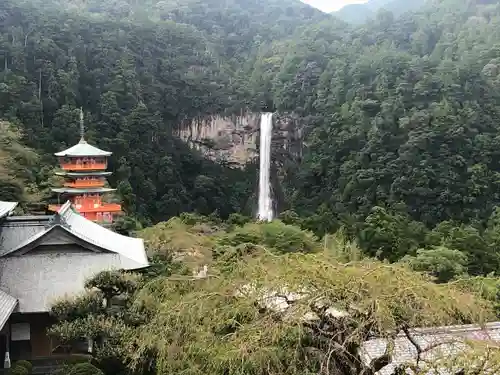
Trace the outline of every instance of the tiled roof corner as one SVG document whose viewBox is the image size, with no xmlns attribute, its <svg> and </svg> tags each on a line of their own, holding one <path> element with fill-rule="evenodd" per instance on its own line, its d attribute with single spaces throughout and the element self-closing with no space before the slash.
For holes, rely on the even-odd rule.
<svg viewBox="0 0 500 375">
<path fill-rule="evenodd" d="M 137 265 L 137 269 L 150 266 L 149 264 L 142 239 L 123 236 L 85 218 L 73 209 L 71 202 L 67 201 L 49 221 L 44 221 L 43 225 L 40 223 L 27 223 L 28 225 L 22 227 L 14 226 L 9 226 L 7 242 L 0 231 L 1 250 L 0 257 L 19 251 L 40 239 L 56 228 L 60 228 L 75 237 L 93 246 L 108 252 L 115 253 L 132 261 Z M 16 233 L 22 230 L 21 236 L 16 236 Z"/>
<path fill-rule="evenodd" d="M 63 216 L 65 215 L 67 211 L 72 209 L 72 205 L 71 201 L 68 200 L 67 202 L 62 205 L 59 209 L 56 215 Z"/>
<path fill-rule="evenodd" d="M 89 144 L 85 141 L 80 141 L 79 143 L 63 151 L 54 154 L 55 156 L 62 157 L 67 156 L 78 157 L 82 157 L 86 156 L 90 157 L 94 156 L 98 157 L 99 156 L 109 156 L 113 153 L 106 151 L 102 150 L 96 147 Z"/>
<path fill-rule="evenodd" d="M 0 218 L 2 218 L 11 214 L 17 206 L 18 204 L 18 202 L 12 202 L 0 201 Z"/>
<path fill-rule="evenodd" d="M 125 236 L 112 231 L 96 223 L 85 218 L 73 210 L 70 202 L 68 200 L 60 209 L 56 215 L 60 215 L 64 228 L 77 237 L 89 243 L 101 248 L 121 255 L 145 267 L 149 266 L 144 246 L 144 242 L 142 239 Z"/>
<path fill-rule="evenodd" d="M 18 299 L 13 297 L 0 289 L 0 330 L 2 330 L 7 321 L 18 305 Z"/>
<path fill-rule="evenodd" d="M 500 342 L 500 322 L 492 322 L 484 326 L 474 325 L 450 326 L 415 329 L 411 330 L 412 338 L 426 351 L 425 356 L 426 360 L 433 361 L 438 359 L 443 356 L 452 357 L 458 355 L 468 348 L 462 344 L 467 340 L 472 340 Z M 392 362 L 380 370 L 376 375 L 392 375 L 396 367 L 401 364 L 408 363 L 414 363 L 417 357 L 417 352 L 413 343 L 409 341 L 405 334 L 401 333 L 395 340 L 394 345 L 393 359 Z M 387 339 L 377 338 L 365 342 L 361 351 L 362 357 L 367 364 L 376 358 L 380 357 L 385 353 L 388 343 Z M 444 370 L 443 370 L 439 375 L 454 375 Z"/>
</svg>

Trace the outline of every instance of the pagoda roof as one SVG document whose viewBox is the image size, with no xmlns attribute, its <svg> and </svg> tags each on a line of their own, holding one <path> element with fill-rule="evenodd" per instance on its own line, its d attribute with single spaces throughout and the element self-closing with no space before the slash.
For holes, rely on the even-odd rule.
<svg viewBox="0 0 500 375">
<path fill-rule="evenodd" d="M 68 194 L 77 193 L 75 194 L 82 193 L 104 193 L 116 191 L 116 189 L 108 188 L 53 188 L 52 191 L 58 193 L 70 193 Z"/>
<path fill-rule="evenodd" d="M 108 176 L 112 174 L 112 172 L 106 171 L 99 171 L 79 172 L 73 172 L 59 171 L 55 173 L 55 174 L 59 176 L 80 177 L 93 176 Z"/>
<path fill-rule="evenodd" d="M 62 157 L 66 156 L 73 157 L 80 157 L 87 156 L 91 157 L 108 156 L 112 155 L 112 153 L 107 151 L 102 150 L 96 147 L 89 144 L 82 138 L 79 143 L 63 151 L 54 154 L 55 156 Z"/>
</svg>

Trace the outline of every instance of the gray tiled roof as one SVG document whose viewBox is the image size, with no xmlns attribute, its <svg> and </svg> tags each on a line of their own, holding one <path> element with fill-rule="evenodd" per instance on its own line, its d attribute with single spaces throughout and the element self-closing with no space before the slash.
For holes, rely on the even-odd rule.
<svg viewBox="0 0 500 375">
<path fill-rule="evenodd" d="M 85 218 L 73 210 L 69 201 L 53 216 L 7 217 L 0 224 L 0 326 L 3 319 L 7 319 L 17 304 L 18 311 L 23 313 L 48 311 L 55 299 L 70 295 L 78 294 L 84 290 L 84 284 L 87 279 L 102 271 L 122 269 L 131 270 L 143 268 L 149 266 L 142 239 L 127 237 L 109 230 Z M 38 251 L 29 251 L 38 244 L 46 245 Z M 89 244 L 89 251 L 81 246 L 82 242 Z M 58 247 L 49 246 L 54 244 Z"/>
<path fill-rule="evenodd" d="M 49 216 L 29 217 L 24 217 L 8 217 L 0 226 L 0 256 L 2 256 L 16 248 L 22 243 L 27 241 L 37 234 L 45 231 L 50 219 L 53 217 Z"/>
<path fill-rule="evenodd" d="M 425 355 L 423 359 L 431 360 L 436 360 L 443 357 L 452 357 L 464 350 L 463 340 L 479 340 L 500 342 L 500 322 L 495 322 L 482 327 L 475 325 L 470 325 L 411 330 L 412 336 L 423 350 L 433 347 Z M 417 352 L 412 343 L 408 340 L 404 334 L 400 334 L 396 339 L 393 354 L 393 362 L 377 373 L 380 375 L 391 375 L 394 371 L 395 367 L 401 364 L 414 362 L 417 357 Z M 387 346 L 387 340 L 383 339 L 375 339 L 366 342 L 363 347 L 362 354 L 367 364 L 373 359 L 380 357 L 384 354 Z M 452 375 L 443 370 L 439 375 Z"/>
<path fill-rule="evenodd" d="M 71 156 L 76 157 L 83 156 L 109 156 L 113 153 L 105 151 L 98 148 L 87 143 L 83 138 L 79 143 L 61 152 L 55 153 L 55 156 L 61 157 L 66 156 Z"/>
<path fill-rule="evenodd" d="M 74 235 L 85 241 L 99 247 L 126 257 L 145 267 L 149 265 L 144 247 L 144 241 L 141 239 L 124 236 L 105 228 L 98 224 L 86 219 L 72 209 L 69 201 L 59 209 L 58 214 L 67 225 L 67 229 Z"/>
<path fill-rule="evenodd" d="M 111 253 L 94 253 L 81 252 L 77 253 L 53 253 L 39 254 L 0 258 L 0 288 L 5 292 L 18 298 L 19 304 L 18 311 L 23 313 L 44 312 L 49 310 L 52 303 L 59 298 L 78 294 L 84 291 L 84 284 L 86 280 L 101 271 L 123 269 L 127 270 L 139 268 L 141 265 L 125 257 Z M 0 293 L 0 320 L 2 309 L 2 299 Z"/>
<path fill-rule="evenodd" d="M 85 193 L 104 193 L 116 191 L 116 189 L 108 188 L 53 188 L 52 191 L 58 193 L 72 193 L 76 194 Z"/>
<path fill-rule="evenodd" d="M 18 204 L 17 202 L 10 202 L 0 201 L 0 219 L 4 217 L 9 215 L 15 208 Z"/>
<path fill-rule="evenodd" d="M 18 300 L 15 298 L 4 292 L 0 290 L 0 330 L 2 329 L 12 313 L 15 309 L 18 304 Z"/>
<path fill-rule="evenodd" d="M 139 268 L 146 267 L 149 265 L 144 247 L 144 243 L 142 239 L 123 236 L 85 218 L 73 210 L 69 201 L 60 208 L 60 210 L 53 217 L 42 217 L 39 219 L 34 218 L 23 221 L 21 217 L 12 220 L 8 219 L 4 224 L 0 225 L 0 256 L 4 256 L 8 254 L 15 255 L 17 251 L 21 250 L 35 241 L 40 239 L 57 227 L 82 240 L 103 250 L 118 254 L 129 259 L 137 264 Z"/>
<path fill-rule="evenodd" d="M 73 172 L 59 171 L 54 173 L 57 175 L 62 176 L 78 177 L 93 176 L 108 176 L 112 174 L 112 172 L 104 171 L 99 171 L 79 172 Z"/>
</svg>

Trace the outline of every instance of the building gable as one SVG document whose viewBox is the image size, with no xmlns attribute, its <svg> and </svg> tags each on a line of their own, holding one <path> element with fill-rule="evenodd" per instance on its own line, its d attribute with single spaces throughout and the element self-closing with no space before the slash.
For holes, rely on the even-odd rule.
<svg viewBox="0 0 500 375">
<path fill-rule="evenodd" d="M 103 227 L 83 217 L 73 210 L 71 203 L 67 201 L 54 216 L 14 217 L 9 217 L 0 223 L 0 257 L 21 256 L 30 253 L 36 249 L 40 252 L 63 253 L 83 250 L 96 253 L 115 253 L 134 261 L 140 269 L 149 265 L 142 240 L 121 235 Z"/>
<path fill-rule="evenodd" d="M 100 253 L 109 251 L 81 239 L 60 225 L 55 225 L 22 243 L 15 248 L 4 254 L 4 256 L 19 256 L 27 254 L 42 253 L 53 253 L 84 252 L 91 252 Z"/>
<path fill-rule="evenodd" d="M 0 219 L 0 305 L 2 304 L 2 292 L 6 295 L 5 299 L 8 303 L 4 315 L 0 306 L 0 326 L 3 318 L 8 316 L 15 307 L 19 313 L 33 313 L 49 311 L 50 306 L 56 299 L 81 293 L 84 289 L 85 281 L 99 272 L 110 270 L 139 270 L 149 266 L 142 239 L 123 236 L 86 219 L 73 209 L 70 202 L 66 202 L 54 216 L 10 216 L 12 204 L 1 211 L 7 213 Z"/>
<path fill-rule="evenodd" d="M 28 241 L 46 230 L 50 222 L 51 218 L 50 216 L 30 216 L 12 217 L 12 216 L 4 219 L 0 224 L 0 258 L 15 249 L 19 247 L 19 245 Z"/>
</svg>

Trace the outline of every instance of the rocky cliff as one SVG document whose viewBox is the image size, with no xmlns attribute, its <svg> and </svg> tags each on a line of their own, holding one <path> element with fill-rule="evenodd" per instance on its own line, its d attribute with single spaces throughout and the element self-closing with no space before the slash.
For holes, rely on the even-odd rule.
<svg viewBox="0 0 500 375">
<path fill-rule="evenodd" d="M 261 113 L 247 113 L 236 116 L 229 117 L 213 116 L 198 118 L 181 123 L 176 134 L 192 147 L 199 150 L 208 158 L 217 162 L 231 164 L 236 167 L 242 167 L 258 156 Z M 280 165 L 287 159 L 296 159 L 301 157 L 303 145 L 302 138 L 304 125 L 300 118 L 290 114 L 275 114 L 273 118 L 273 138 L 272 142 L 273 164 Z"/>
</svg>

